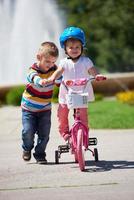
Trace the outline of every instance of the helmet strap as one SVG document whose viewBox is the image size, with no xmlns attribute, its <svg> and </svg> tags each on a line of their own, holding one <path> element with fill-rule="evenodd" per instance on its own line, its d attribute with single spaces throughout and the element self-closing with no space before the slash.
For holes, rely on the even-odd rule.
<svg viewBox="0 0 134 200">
<path fill-rule="evenodd" d="M 81 56 L 81 54 L 77 57 L 73 58 L 69 56 L 68 55 L 67 59 L 70 59 L 74 61 L 78 60 Z"/>
</svg>

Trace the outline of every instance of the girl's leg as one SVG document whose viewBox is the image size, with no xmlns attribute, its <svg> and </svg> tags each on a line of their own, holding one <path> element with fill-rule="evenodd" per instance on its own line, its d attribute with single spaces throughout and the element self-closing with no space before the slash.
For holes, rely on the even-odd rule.
<svg viewBox="0 0 134 200">
<path fill-rule="evenodd" d="M 66 104 L 59 104 L 57 118 L 58 116 L 59 128 L 58 126 L 59 130 L 59 131 L 61 135 L 64 139 L 66 141 L 68 140 L 70 136 L 69 129 L 69 124 L 68 119 L 69 109 L 68 109 Z"/>
<path fill-rule="evenodd" d="M 83 124 L 89 129 L 88 120 L 88 109 L 86 108 L 81 108 L 80 111 L 80 118 Z"/>
</svg>

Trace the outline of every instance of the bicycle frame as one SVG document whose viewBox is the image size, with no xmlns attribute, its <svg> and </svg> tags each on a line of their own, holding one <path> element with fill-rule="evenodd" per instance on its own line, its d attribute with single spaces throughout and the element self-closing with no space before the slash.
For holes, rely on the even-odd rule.
<svg viewBox="0 0 134 200">
<path fill-rule="evenodd" d="M 90 144 L 91 145 L 96 145 L 97 143 L 97 138 L 89 138 L 88 129 L 82 122 L 80 118 L 80 109 L 81 108 L 77 107 L 73 109 L 75 110 L 74 114 L 74 122 L 70 130 L 71 138 L 71 144 L 69 143 L 65 145 L 60 145 L 58 146 L 58 150 L 55 151 L 55 163 L 57 164 L 59 163 L 59 159 L 62 153 L 66 153 L 70 151 L 71 149 L 71 153 L 74 154 L 75 158 L 75 161 L 79 163 L 80 170 L 83 171 L 84 171 L 85 167 L 85 160 L 83 155 L 84 151 L 88 150 L 92 152 L 92 154 L 95 158 L 95 161 L 98 161 L 98 152 L 96 148 L 95 147 L 94 151 L 88 148 Z M 89 80 L 85 80 L 86 79 L 82 80 L 82 84 L 84 85 L 85 85 L 86 81 L 88 82 Z M 77 81 L 76 85 L 77 85 L 81 84 L 81 82 Z M 69 82 L 69 84 L 71 83 L 72 85 L 72 82 Z M 66 89 L 69 89 L 66 87 L 65 85 Z M 85 87 L 84 88 L 85 90 Z"/>
<path fill-rule="evenodd" d="M 88 148 L 89 143 L 88 140 L 88 136 L 89 136 L 88 132 L 88 128 L 84 125 L 80 119 L 80 117 L 79 108 L 77 109 L 75 109 L 74 118 L 74 124 L 73 124 L 71 129 L 70 131 L 72 139 L 72 148 L 75 149 L 76 149 L 77 145 L 77 135 L 76 135 L 79 129 L 82 129 L 83 135 L 83 145 L 85 148 L 86 151 Z"/>
</svg>

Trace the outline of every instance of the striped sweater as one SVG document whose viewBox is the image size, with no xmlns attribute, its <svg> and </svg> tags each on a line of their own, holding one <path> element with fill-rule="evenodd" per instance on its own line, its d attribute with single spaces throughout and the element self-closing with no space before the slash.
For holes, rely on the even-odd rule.
<svg viewBox="0 0 134 200">
<path fill-rule="evenodd" d="M 40 85 L 39 82 L 42 79 L 46 79 L 52 75 L 53 73 L 57 68 L 57 66 L 55 65 L 50 69 L 46 72 L 42 72 L 39 68 L 35 62 L 29 69 L 27 76 L 27 79 L 28 83 L 26 84 L 26 88 L 22 96 L 21 105 L 22 109 L 28 110 L 32 112 L 38 112 L 48 110 L 52 109 L 51 108 L 51 100 L 53 93 L 54 83 L 43 86 Z"/>
</svg>

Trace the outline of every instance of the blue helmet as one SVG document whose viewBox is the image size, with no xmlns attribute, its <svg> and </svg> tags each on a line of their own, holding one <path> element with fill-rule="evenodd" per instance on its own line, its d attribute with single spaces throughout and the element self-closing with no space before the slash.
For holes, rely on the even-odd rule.
<svg viewBox="0 0 134 200">
<path fill-rule="evenodd" d="M 65 41 L 66 41 L 71 38 L 77 39 L 81 41 L 83 48 L 85 45 L 85 35 L 82 29 L 81 29 L 77 27 L 69 27 L 65 29 L 64 30 L 60 37 L 60 42 L 61 48 L 64 48 L 64 45 Z"/>
</svg>

